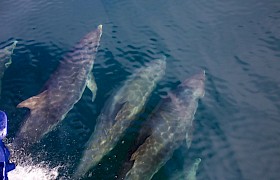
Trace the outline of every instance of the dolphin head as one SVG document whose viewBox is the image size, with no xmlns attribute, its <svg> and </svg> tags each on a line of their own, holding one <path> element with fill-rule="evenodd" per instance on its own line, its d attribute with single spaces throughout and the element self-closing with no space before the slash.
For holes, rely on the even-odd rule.
<svg viewBox="0 0 280 180">
<path fill-rule="evenodd" d="M 17 41 L 13 41 L 13 43 L 12 44 L 8 46 L 3 49 L 0 50 L 0 62 L 1 62 L 6 65 L 5 66 L 7 69 L 8 67 L 11 63 L 11 56 L 13 52 L 14 48 L 15 50 L 16 44 L 19 42 Z"/>
<path fill-rule="evenodd" d="M 97 49 L 98 45 L 99 47 L 99 43 L 102 33 L 102 25 L 99 25 L 96 29 L 90 32 L 82 39 L 80 43 L 79 43 L 77 48 L 82 49 L 86 47 L 87 48 L 89 49 L 86 49 L 91 51 L 93 50 L 97 51 Z"/>
<path fill-rule="evenodd" d="M 154 60 L 146 64 L 146 67 L 140 69 L 140 72 L 137 74 L 141 74 L 141 76 L 145 76 L 150 79 L 158 80 L 164 75 L 166 67 L 166 60 L 165 55 L 163 58 Z"/>
<path fill-rule="evenodd" d="M 184 81 L 180 86 L 187 90 L 189 89 L 190 90 L 194 93 L 191 93 L 197 98 L 205 96 L 204 95 L 205 91 L 204 86 L 205 88 L 205 72 L 204 70 L 197 74 L 196 74 L 189 78 Z"/>
<path fill-rule="evenodd" d="M 151 63 L 147 66 L 151 67 L 152 70 L 158 71 L 162 71 L 166 69 L 166 57 L 164 56 L 160 59 L 153 60 L 152 62 L 149 62 Z"/>
<path fill-rule="evenodd" d="M 7 117 L 5 113 L 6 112 L 0 111 L 0 138 L 1 140 L 6 137 L 7 133 Z"/>
</svg>

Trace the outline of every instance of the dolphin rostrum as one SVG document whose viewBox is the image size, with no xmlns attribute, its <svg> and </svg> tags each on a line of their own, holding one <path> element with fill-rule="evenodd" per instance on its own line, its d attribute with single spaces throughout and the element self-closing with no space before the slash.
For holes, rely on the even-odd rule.
<svg viewBox="0 0 280 180">
<path fill-rule="evenodd" d="M 87 146 L 83 154 L 83 156 L 77 169 L 74 175 L 74 178 L 78 178 L 85 175 L 89 169 L 96 165 L 107 153 L 111 151 L 123 135 L 125 131 L 130 125 L 131 121 L 135 119 L 137 114 L 142 110 L 148 98 L 155 87 L 158 81 L 162 78 L 165 73 L 166 65 L 165 56 L 161 59 L 154 60 L 146 65 L 146 66 L 139 69 L 126 80 L 124 84 L 107 102 L 97 120 L 97 124 L 93 133 L 87 143 Z"/>
<path fill-rule="evenodd" d="M 16 46 L 16 44 L 19 42 L 17 41 L 12 41 L 14 42 L 10 45 L 5 47 L 6 48 L 0 49 L 0 99 L 1 97 L 1 80 L 4 75 L 5 70 L 7 69 L 12 62 L 11 58 L 13 51 Z"/>
<path fill-rule="evenodd" d="M 130 159 L 131 164 L 132 164 L 124 179 L 129 180 L 150 180 L 153 176 L 172 156 L 174 151 L 182 145 L 186 144 L 189 148 L 192 138 L 192 132 L 194 115 L 198 105 L 198 99 L 204 96 L 204 89 L 205 73 L 203 72 L 195 75 L 181 83 L 174 92 L 168 93 L 168 98 L 164 99 L 146 122 L 149 123 L 151 132 L 144 142 L 132 155 Z"/>
<path fill-rule="evenodd" d="M 51 76 L 42 89 L 41 93 L 26 100 L 20 103 L 17 107 L 21 108 L 25 107 L 31 110 L 26 118 L 19 132 L 16 136 L 13 145 L 25 148 L 40 140 L 43 136 L 54 128 L 66 115 L 80 99 L 84 91 L 86 86 L 92 91 L 94 100 L 97 89 L 92 72 L 94 62 L 102 33 L 102 25 L 98 25 L 97 29 L 87 34 L 75 47 L 75 48 L 64 57 L 57 69 Z"/>
</svg>

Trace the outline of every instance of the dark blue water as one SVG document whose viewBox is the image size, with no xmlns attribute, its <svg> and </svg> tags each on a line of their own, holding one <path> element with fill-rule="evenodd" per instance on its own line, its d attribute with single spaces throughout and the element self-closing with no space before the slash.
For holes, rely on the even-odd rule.
<svg viewBox="0 0 280 180">
<path fill-rule="evenodd" d="M 280 121 L 280 73 L 280 1 L 274 0 L 261 1 L 255 0 L 242 1 L 238 0 L 221 1 L 215 0 L 140 1 L 130 0 L 117 1 L 111 0 L 95 1 L 91 0 L 77 1 L 59 1 L 53 2 L 44 0 L 36 1 L 27 0 L 19 1 L 12 0 L 8 1 L 0 0 L 0 47 L 4 46 L 16 38 L 19 42 L 14 52 L 12 65 L 8 68 L 3 79 L 2 96 L 0 108 L 9 115 L 9 139 L 12 140 L 18 130 L 27 110 L 15 108 L 17 104 L 30 97 L 37 94 L 59 63 L 64 53 L 70 50 L 79 39 L 99 24 L 103 24 L 103 33 L 93 72 L 95 76 L 98 89 L 96 101 L 92 104 L 90 91 L 86 90 L 81 99 L 74 107 L 56 130 L 52 132 L 38 144 L 33 153 L 34 163 L 46 162 L 50 167 L 61 166 L 58 177 L 68 177 L 74 170 L 82 154 L 83 147 L 94 128 L 96 118 L 109 96 L 128 76 L 145 63 L 163 55 L 167 56 L 167 67 L 166 74 L 153 93 L 144 111 L 138 119 L 144 119 L 168 90 L 175 87 L 179 82 L 201 69 L 206 69 L 206 95 L 200 102 L 195 118 L 195 127 L 192 145 L 186 156 L 182 157 L 180 150 L 176 151 L 172 159 L 155 175 L 153 179 L 169 179 L 172 173 L 182 168 L 183 159 L 191 161 L 199 156 L 202 160 L 197 173 L 197 179 L 221 180 L 228 179 L 280 179 Z M 126 136 L 124 144 L 120 143 L 110 154 L 103 159 L 100 165 L 92 170 L 92 179 L 113 179 L 129 149 L 133 136 Z M 134 133 L 132 128 L 128 133 Z"/>
</svg>

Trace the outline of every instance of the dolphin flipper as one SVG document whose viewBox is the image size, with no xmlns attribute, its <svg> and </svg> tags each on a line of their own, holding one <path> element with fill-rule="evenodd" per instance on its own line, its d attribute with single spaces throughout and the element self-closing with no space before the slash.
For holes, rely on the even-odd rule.
<svg viewBox="0 0 280 180">
<path fill-rule="evenodd" d="M 186 140 L 187 148 L 189 149 L 191 145 L 192 139 L 192 129 L 188 130 L 188 132 L 186 134 Z"/>
<path fill-rule="evenodd" d="M 92 102 L 94 101 L 96 96 L 97 86 L 95 80 L 95 79 L 92 73 L 89 73 L 87 81 L 87 86 L 90 90 L 92 93 Z"/>
</svg>

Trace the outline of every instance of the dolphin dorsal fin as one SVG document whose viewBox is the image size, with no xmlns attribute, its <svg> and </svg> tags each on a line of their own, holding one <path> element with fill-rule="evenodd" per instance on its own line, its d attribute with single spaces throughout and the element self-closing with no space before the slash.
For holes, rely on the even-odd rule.
<svg viewBox="0 0 280 180">
<path fill-rule="evenodd" d="M 137 151 L 133 153 L 130 159 L 130 161 L 135 161 L 139 153 L 138 151 Z"/>
<path fill-rule="evenodd" d="M 46 90 L 41 93 L 28 99 L 24 101 L 23 101 L 17 105 L 17 108 L 29 108 L 30 110 L 35 109 L 38 104 L 41 103 L 47 94 L 47 90 Z"/>
<path fill-rule="evenodd" d="M 140 156 L 144 154 L 145 152 L 146 154 L 147 147 L 148 149 L 150 144 L 151 138 L 152 137 L 148 137 L 143 144 L 139 147 L 138 148 L 131 156 L 130 161 L 134 161 L 138 159 L 139 157 Z"/>
</svg>

